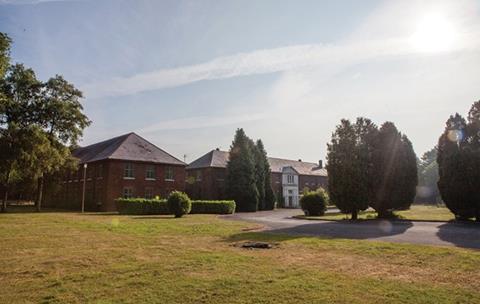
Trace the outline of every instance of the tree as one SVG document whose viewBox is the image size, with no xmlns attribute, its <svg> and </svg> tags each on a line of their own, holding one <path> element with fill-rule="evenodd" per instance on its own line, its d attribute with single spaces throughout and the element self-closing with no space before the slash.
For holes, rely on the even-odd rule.
<svg viewBox="0 0 480 304">
<path fill-rule="evenodd" d="M 6 198 L 13 179 L 20 180 L 38 180 L 38 188 L 37 209 L 40 210 L 43 191 L 43 179 L 46 174 L 52 175 L 65 166 L 69 166 L 72 161 L 69 146 L 74 146 L 84 130 L 83 129 L 91 123 L 83 113 L 83 109 L 79 101 L 82 97 L 82 93 L 71 84 L 58 75 L 43 83 L 37 79 L 33 70 L 25 67 L 21 64 L 10 65 L 8 56 L 10 43 L 8 36 L 0 33 L 0 96 L 0 142 L 2 150 L 1 155 L 2 160 L 0 177 L 0 181 L 5 191 L 4 206 L 6 206 Z"/>
<path fill-rule="evenodd" d="M 11 42 L 12 42 L 10 38 L 7 34 L 0 32 L 0 78 L 3 78 L 10 64 L 10 52 Z"/>
<path fill-rule="evenodd" d="M 43 85 L 36 109 L 37 117 L 37 122 L 44 130 L 51 147 L 57 158 L 53 163 L 51 158 L 39 159 L 43 171 L 39 172 L 38 179 L 39 183 L 37 202 L 37 210 L 40 211 L 42 202 L 44 183 L 44 177 L 49 174 L 51 175 L 57 172 L 71 160 L 68 145 L 75 145 L 83 133 L 83 130 L 91 123 L 85 114 L 83 114 L 83 108 L 80 102 L 83 93 L 77 89 L 60 75 L 56 75 L 55 77 L 51 78 Z"/>
<path fill-rule="evenodd" d="M 374 146 L 374 151 L 372 155 L 372 175 L 374 199 L 370 203 L 372 208 L 376 210 L 380 218 L 389 217 L 393 215 L 392 211 L 404 209 L 408 209 L 414 198 L 416 190 L 417 180 L 417 176 L 416 157 L 411 144 L 407 137 L 399 132 L 392 122 L 385 122 L 379 130 Z"/>
<path fill-rule="evenodd" d="M 473 103 L 468 114 L 467 135 L 469 162 L 468 172 L 469 178 L 470 193 L 472 202 L 474 202 L 476 221 L 480 221 L 480 158 L 480 100 Z"/>
<path fill-rule="evenodd" d="M 255 171 L 255 164 L 253 152 L 251 148 L 250 140 L 246 135 L 243 129 L 239 128 L 236 132 L 234 139 L 230 148 L 230 156 L 227 165 L 227 176 L 226 183 L 228 196 L 236 202 L 237 210 L 240 211 L 254 212 L 258 210 L 258 206 L 259 194 L 256 186 Z"/>
<path fill-rule="evenodd" d="M 417 194 L 417 200 L 424 202 L 438 202 L 439 198 L 439 193 L 437 183 L 439 178 L 438 174 L 437 153 L 437 147 L 435 147 L 430 150 L 424 153 L 418 162 L 418 180 L 419 190 Z"/>
<path fill-rule="evenodd" d="M 451 212 L 455 214 L 456 218 L 464 220 L 474 217 L 480 222 L 480 180 L 480 136 L 480 101 L 476 101 L 472 106 L 468 114 L 467 122 L 458 112 L 447 120 L 445 130 L 439 139 L 437 160 L 439 168 L 439 176 L 438 187 L 443 200 Z"/>
<path fill-rule="evenodd" d="M 258 193 L 258 210 L 266 210 L 265 193 L 266 195 L 265 188 L 266 190 L 265 178 L 266 174 L 265 167 L 264 154 L 265 153 L 263 144 L 260 140 L 255 143 L 251 140 L 250 148 L 252 149 L 255 166 L 255 180 L 256 186 Z"/>
<path fill-rule="evenodd" d="M 339 208 L 342 213 L 351 214 L 353 220 L 357 219 L 359 211 L 367 209 L 370 197 L 370 186 L 369 182 L 370 166 L 371 142 L 376 132 L 376 126 L 368 119 L 358 117 L 355 126 L 348 120 L 342 119 L 332 136 L 331 142 L 327 146 L 327 169 L 329 174 L 328 183 L 328 188 L 331 201 Z"/>
<path fill-rule="evenodd" d="M 256 181 L 257 189 L 259 193 L 259 210 L 273 210 L 275 202 L 275 196 L 271 184 L 271 171 L 266 152 L 262 140 L 258 139 L 255 145 L 255 151 Z"/>
<path fill-rule="evenodd" d="M 401 160 L 399 164 L 400 168 L 399 173 L 402 177 L 401 178 L 402 182 L 399 186 L 398 192 L 399 198 L 399 202 L 397 206 L 394 207 L 398 210 L 404 210 L 409 209 L 415 198 L 416 194 L 416 190 L 418 182 L 417 158 L 415 153 L 411 142 L 405 134 L 402 134 L 401 141 L 402 144 L 401 149 Z"/>
</svg>

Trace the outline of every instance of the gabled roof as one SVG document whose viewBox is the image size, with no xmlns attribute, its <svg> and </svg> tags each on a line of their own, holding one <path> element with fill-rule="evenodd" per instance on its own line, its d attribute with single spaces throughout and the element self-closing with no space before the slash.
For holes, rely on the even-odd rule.
<svg viewBox="0 0 480 304">
<path fill-rule="evenodd" d="M 324 168 L 320 168 L 319 164 L 307 162 L 283 159 L 278 158 L 268 157 L 268 159 L 272 172 L 277 173 L 282 173 L 282 169 L 285 167 L 291 167 L 301 175 L 306 175 L 327 176 L 327 170 Z M 187 167 L 187 169 L 196 169 L 212 167 L 215 168 L 226 168 L 228 162 L 229 156 L 229 152 L 217 150 L 212 150 L 206 154 L 191 163 Z"/>
<path fill-rule="evenodd" d="M 80 160 L 80 163 L 87 163 L 101 160 L 110 159 L 136 161 L 150 162 L 157 163 L 177 165 L 186 165 L 186 164 L 133 132 L 94 144 L 88 146 L 75 149 L 72 153 L 72 155 Z"/>
</svg>

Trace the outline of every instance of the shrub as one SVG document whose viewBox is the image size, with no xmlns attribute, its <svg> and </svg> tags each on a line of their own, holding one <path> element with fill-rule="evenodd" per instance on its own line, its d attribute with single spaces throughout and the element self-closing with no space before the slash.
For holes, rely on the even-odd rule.
<svg viewBox="0 0 480 304">
<path fill-rule="evenodd" d="M 301 197 L 300 202 L 301 207 L 305 214 L 305 215 L 316 216 L 324 215 L 328 201 L 328 195 L 325 190 L 321 189 L 316 190 L 318 191 L 312 191 L 305 194 Z"/>
<path fill-rule="evenodd" d="M 156 199 L 132 198 L 127 199 L 123 198 L 120 198 L 116 200 L 117 209 L 120 214 L 170 214 L 167 205 L 167 201 L 163 199 L 162 200 Z"/>
<path fill-rule="evenodd" d="M 192 204 L 190 198 L 185 193 L 178 191 L 173 191 L 169 196 L 167 200 L 168 209 L 170 212 L 172 214 L 177 218 L 181 217 L 186 214 L 188 214 L 191 210 Z"/>
<path fill-rule="evenodd" d="M 193 200 L 192 203 L 192 207 L 190 213 L 193 214 L 230 214 L 234 213 L 236 205 L 233 200 L 218 201 L 212 200 Z"/>
</svg>

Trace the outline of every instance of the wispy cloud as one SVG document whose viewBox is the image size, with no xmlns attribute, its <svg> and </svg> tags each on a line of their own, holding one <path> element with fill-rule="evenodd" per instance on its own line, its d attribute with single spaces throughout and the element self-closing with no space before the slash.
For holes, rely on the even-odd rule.
<svg viewBox="0 0 480 304">
<path fill-rule="evenodd" d="M 409 52 L 403 40 L 390 40 L 386 41 L 374 41 L 344 45 L 335 45 L 315 44 L 290 46 L 278 48 L 258 50 L 247 53 L 241 53 L 229 56 L 220 57 L 204 63 L 168 69 L 162 69 L 129 77 L 112 79 L 108 81 L 85 85 L 83 89 L 87 94 L 87 98 L 96 98 L 100 97 L 129 95 L 144 91 L 155 90 L 184 85 L 203 80 L 221 79 L 239 76 L 268 73 L 291 70 L 330 63 L 340 64 L 358 62 L 379 56 L 399 54 Z"/>
<path fill-rule="evenodd" d="M 129 95 L 141 92 L 180 86 L 203 80 L 223 79 L 240 76 L 269 73 L 301 69 L 324 65 L 336 65 L 337 68 L 359 63 L 382 57 L 413 54 L 417 52 L 411 45 L 408 38 L 400 38 L 396 39 L 370 40 L 337 44 L 317 44 L 299 45 L 260 50 L 221 57 L 199 64 L 159 70 L 139 74 L 129 77 L 119 77 L 106 81 L 89 84 L 82 87 L 88 98 L 96 98 Z M 458 45 L 457 49 L 467 47 L 466 45 Z"/>
<path fill-rule="evenodd" d="M 0 5 L 33 5 L 51 2 L 68 2 L 81 1 L 85 1 L 83 0 L 0 0 Z"/>
<path fill-rule="evenodd" d="M 241 115 L 236 114 L 228 115 L 223 115 L 219 117 L 201 116 L 192 117 L 176 119 L 167 121 L 164 121 L 150 125 L 141 129 L 137 130 L 137 132 L 142 133 L 151 133 L 160 131 L 171 130 L 185 130 L 203 128 L 211 127 L 215 127 L 238 124 L 245 122 L 259 120 L 265 117 L 265 115 L 260 113 L 253 113 L 255 114 Z"/>
</svg>

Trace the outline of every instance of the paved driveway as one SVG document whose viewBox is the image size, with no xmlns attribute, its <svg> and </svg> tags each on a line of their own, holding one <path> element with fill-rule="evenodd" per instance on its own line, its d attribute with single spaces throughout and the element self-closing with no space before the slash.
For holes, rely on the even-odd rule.
<svg viewBox="0 0 480 304">
<path fill-rule="evenodd" d="M 465 223 L 423 222 L 401 221 L 387 221 L 377 220 L 353 222 L 347 221 L 319 221 L 295 219 L 291 218 L 294 215 L 302 214 L 299 209 L 281 209 L 273 211 L 264 211 L 253 213 L 237 213 L 234 215 L 225 216 L 225 218 L 235 219 L 258 223 L 264 225 L 266 230 L 276 233 L 285 233 L 295 235 L 325 236 L 339 238 L 377 240 L 404 243 L 456 246 L 460 247 L 480 249 L 480 224 L 474 223 Z"/>
</svg>

